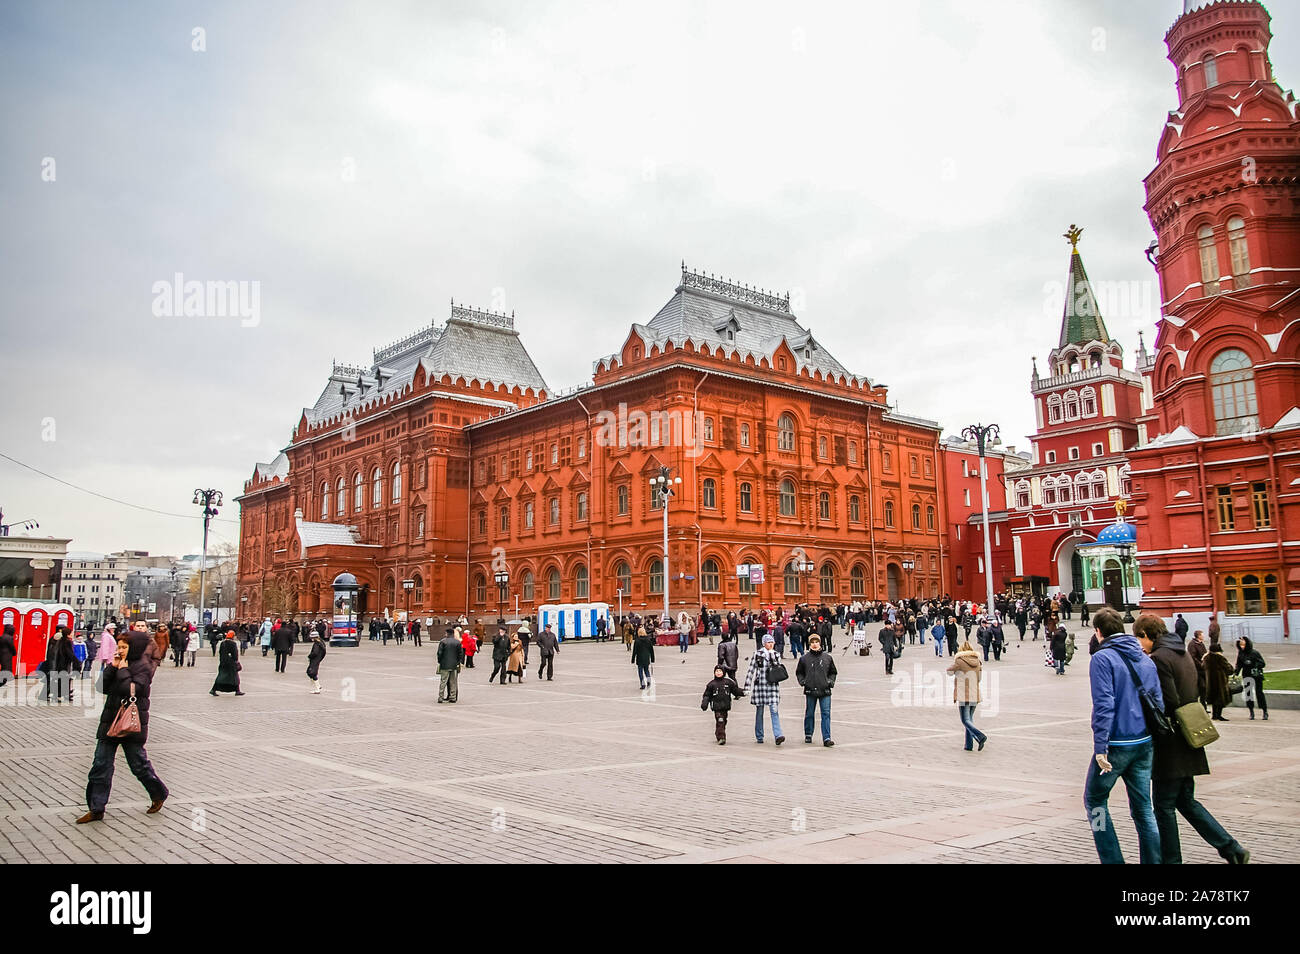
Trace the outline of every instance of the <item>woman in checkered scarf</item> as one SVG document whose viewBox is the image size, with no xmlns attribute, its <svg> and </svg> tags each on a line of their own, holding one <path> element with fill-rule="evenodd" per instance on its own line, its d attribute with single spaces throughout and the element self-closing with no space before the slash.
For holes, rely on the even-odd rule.
<svg viewBox="0 0 1300 954">
<path fill-rule="evenodd" d="M 774 649 L 774 638 L 770 633 L 763 638 L 763 648 L 755 651 L 751 659 L 743 687 L 756 709 L 755 731 L 756 743 L 764 742 L 764 708 L 770 712 L 771 724 L 776 746 L 786 741 L 781 728 L 779 714 L 780 688 L 778 683 L 769 683 L 767 676 L 769 669 L 780 664 L 780 658 Z"/>
</svg>

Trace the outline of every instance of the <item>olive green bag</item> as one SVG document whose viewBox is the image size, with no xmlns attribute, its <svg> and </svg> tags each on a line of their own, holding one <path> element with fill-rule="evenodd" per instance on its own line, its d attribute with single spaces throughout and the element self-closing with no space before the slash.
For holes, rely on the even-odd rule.
<svg viewBox="0 0 1300 954">
<path fill-rule="evenodd" d="M 1220 738 L 1219 734 L 1211 719 L 1199 701 L 1192 701 L 1176 709 L 1173 715 L 1183 738 L 1192 748 L 1200 749 Z"/>
</svg>

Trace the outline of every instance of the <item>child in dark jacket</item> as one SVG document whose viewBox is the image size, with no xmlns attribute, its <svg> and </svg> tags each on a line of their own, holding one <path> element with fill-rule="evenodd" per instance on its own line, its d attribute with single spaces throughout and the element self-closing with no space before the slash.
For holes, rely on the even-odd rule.
<svg viewBox="0 0 1300 954">
<path fill-rule="evenodd" d="M 726 725 L 733 698 L 739 698 L 745 694 L 733 678 L 727 675 L 722 666 L 716 666 L 714 672 L 714 678 L 706 685 L 701 704 L 701 709 L 706 712 L 712 706 L 715 718 L 715 736 L 719 745 L 726 745 Z"/>
</svg>

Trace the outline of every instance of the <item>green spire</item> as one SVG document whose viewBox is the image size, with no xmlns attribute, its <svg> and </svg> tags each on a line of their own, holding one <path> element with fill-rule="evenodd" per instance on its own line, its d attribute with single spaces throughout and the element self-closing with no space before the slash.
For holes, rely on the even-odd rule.
<svg viewBox="0 0 1300 954">
<path fill-rule="evenodd" d="M 1082 230 L 1072 224 L 1064 236 L 1070 243 L 1072 248 L 1059 348 L 1063 348 L 1068 344 L 1081 344 L 1096 340 L 1105 342 L 1110 340 L 1077 246 Z"/>
</svg>

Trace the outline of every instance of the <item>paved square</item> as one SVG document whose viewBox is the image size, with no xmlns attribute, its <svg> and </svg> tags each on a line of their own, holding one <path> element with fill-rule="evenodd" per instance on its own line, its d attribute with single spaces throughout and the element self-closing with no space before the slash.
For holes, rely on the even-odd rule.
<svg viewBox="0 0 1300 954">
<path fill-rule="evenodd" d="M 244 698 L 208 696 L 216 660 L 202 652 L 194 669 L 160 666 L 154 685 L 148 753 L 173 794 L 161 814 L 146 817 L 147 798 L 119 755 L 112 799 L 104 822 L 77 827 L 97 723 L 78 707 L 0 706 L 0 862 L 210 862 L 573 861 L 1096 862 L 1082 804 L 1082 782 L 1091 749 L 1086 649 L 1062 678 L 1043 666 L 1042 643 L 1014 642 L 1001 663 L 986 664 L 985 699 L 975 721 L 991 738 L 984 753 L 966 753 L 950 687 L 937 691 L 938 704 L 920 704 L 947 664 L 928 647 L 909 646 L 894 667 L 904 685 L 889 682 L 878 650 L 866 659 L 835 651 L 840 674 L 833 700 L 834 749 L 802 743 L 803 697 L 792 679 L 783 694 L 784 747 L 753 743 L 753 707 L 743 698 L 733 709 L 727 747 L 714 744 L 712 718 L 698 704 L 716 656 L 706 641 L 682 657 L 675 648 L 659 648 L 654 692 L 642 693 L 622 644 L 564 644 L 553 681 L 488 686 L 490 663 L 462 672 L 459 704 L 438 706 L 433 643 L 331 649 L 322 667 L 323 694 L 309 695 L 304 645 L 281 676 L 256 648 L 243 657 Z M 1197 782 L 1202 801 L 1260 862 L 1291 862 L 1300 843 L 1300 712 L 1275 709 L 1269 722 L 1247 720 L 1245 709 L 1233 709 L 1209 755 L 1214 774 Z M 1136 841 L 1119 788 L 1111 799 L 1126 857 L 1136 861 Z M 1183 824 L 1185 861 L 1218 862 L 1217 855 Z M 1270 670 L 1300 665 L 1300 649 L 1265 646 Z"/>
</svg>

